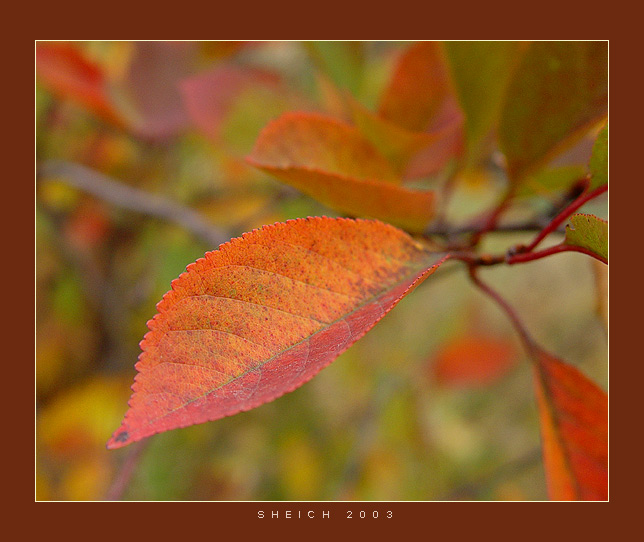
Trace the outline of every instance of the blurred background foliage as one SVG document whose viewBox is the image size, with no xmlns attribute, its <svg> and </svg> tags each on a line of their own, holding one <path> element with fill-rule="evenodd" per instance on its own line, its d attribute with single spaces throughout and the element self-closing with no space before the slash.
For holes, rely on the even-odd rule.
<svg viewBox="0 0 644 542">
<path fill-rule="evenodd" d="M 354 346 L 306 385 L 267 405 L 237 416 L 152 436 L 123 498 L 141 500 L 524 500 L 547 499 L 539 445 L 539 427 L 529 364 L 505 316 L 469 284 L 457 263 L 440 269 Z M 365 108 L 374 109 L 406 43 L 394 42 L 217 42 L 197 43 L 76 42 L 39 44 L 36 117 L 38 165 L 52 159 L 81 164 L 136 189 L 193 209 L 227 239 L 272 222 L 312 215 L 338 216 L 333 211 L 245 164 L 244 159 L 265 124 L 287 110 L 309 110 L 344 116 L 337 89 L 349 91 Z M 157 303 L 186 265 L 217 247 L 175 223 L 124 208 L 80 190 L 51 175 L 36 185 L 36 499 L 41 500 L 103 500 L 130 449 L 106 451 L 105 444 L 126 411 L 140 341 Z M 580 254 L 564 254 L 522 266 L 484 270 L 484 277 L 512 301 L 539 342 L 606 388 L 606 270 Z M 493 203 L 504 180 L 493 160 L 459 177 L 449 215 L 455 223 L 480 212 Z M 552 187 L 565 187 L 584 170 L 593 137 L 592 133 L 557 162 L 557 174 L 524 185 L 521 202 L 508 217 L 539 211 L 552 196 Z M 483 249 L 498 253 L 532 238 L 531 234 L 490 235 Z M 596 214 L 605 214 L 605 202 L 594 203 Z M 440 177 L 423 179 L 430 186 Z"/>
</svg>

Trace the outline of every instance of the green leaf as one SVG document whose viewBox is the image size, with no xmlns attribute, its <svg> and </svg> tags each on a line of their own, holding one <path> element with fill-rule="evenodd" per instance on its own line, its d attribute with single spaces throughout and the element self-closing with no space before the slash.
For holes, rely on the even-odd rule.
<svg viewBox="0 0 644 542">
<path fill-rule="evenodd" d="M 474 165 L 481 156 L 486 140 L 486 136 L 497 126 L 503 100 L 513 69 L 518 61 L 523 44 L 520 42 L 482 41 L 456 41 L 445 43 L 445 50 L 458 97 L 465 116 L 467 148 L 466 160 L 469 165 Z"/>
<path fill-rule="evenodd" d="M 544 169 L 533 175 L 527 177 L 524 183 L 522 183 L 517 192 L 517 197 L 538 195 L 549 196 L 570 188 L 572 184 L 586 176 L 587 172 L 585 166 L 581 165 L 568 165 Z"/>
<path fill-rule="evenodd" d="M 605 259 L 608 260 L 608 222 L 593 215 L 587 214 L 575 214 L 570 217 L 570 225 L 566 225 L 566 232 L 565 243 L 567 244 L 584 248 Z"/>
<path fill-rule="evenodd" d="M 515 183 L 523 180 L 527 175 L 536 171 L 553 157 L 574 143 L 588 130 L 606 116 L 608 99 L 608 64 L 607 41 L 581 42 L 537 42 L 530 44 L 509 86 L 505 105 L 502 112 L 499 130 L 499 143 L 507 159 L 510 177 Z"/>
<path fill-rule="evenodd" d="M 599 134 L 594 144 L 589 166 L 591 177 L 591 187 L 594 188 L 608 183 L 608 126 L 605 126 Z"/>
</svg>

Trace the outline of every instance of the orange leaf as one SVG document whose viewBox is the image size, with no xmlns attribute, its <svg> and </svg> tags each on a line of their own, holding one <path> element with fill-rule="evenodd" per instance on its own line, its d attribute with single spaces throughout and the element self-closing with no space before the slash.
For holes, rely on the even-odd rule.
<svg viewBox="0 0 644 542">
<path fill-rule="evenodd" d="M 363 139 L 360 133 L 351 126 L 333 118 L 318 114 L 301 112 L 299 113 L 286 113 L 266 127 L 260 136 L 252 155 L 252 159 L 260 160 L 275 167 L 299 167 L 317 170 L 332 174 L 349 176 L 358 180 L 376 179 L 398 185 L 401 180 L 388 163 L 369 142 Z"/>
<path fill-rule="evenodd" d="M 452 159 L 459 158 L 463 151 L 464 145 L 464 119 L 462 111 L 453 97 L 448 97 L 444 102 L 433 121 L 427 133 L 438 135 L 438 140 L 433 144 L 424 148 L 411 159 L 407 166 L 404 174 L 405 178 L 417 178 L 437 173 Z"/>
<path fill-rule="evenodd" d="M 443 103 L 450 91 L 450 80 L 440 43 L 436 42 L 418 42 L 405 51 L 398 62 L 391 82 L 382 99 L 379 109 L 380 116 L 389 121 L 411 131 L 422 131 L 426 130 Z"/>
<path fill-rule="evenodd" d="M 541 422 L 542 442 L 549 495 L 552 500 L 606 500 L 608 495 L 608 399 L 604 392 L 575 368 L 545 353 L 541 353 L 536 359 L 536 390 Z"/>
<path fill-rule="evenodd" d="M 252 152 L 246 161 L 310 195 L 326 205 L 351 214 L 377 218 L 391 222 L 413 231 L 421 231 L 433 216 L 434 192 L 413 190 L 397 186 L 401 180 L 387 160 L 353 127 L 334 119 L 317 114 L 305 113 L 288 113 L 269 124 L 260 135 Z"/>
<path fill-rule="evenodd" d="M 85 57 L 77 47 L 70 43 L 58 42 L 39 42 L 36 48 L 36 67 L 39 80 L 45 87 L 62 98 L 69 99 L 88 109 L 103 119 L 118 125 L 122 125 L 122 118 L 115 108 L 109 94 L 105 76 L 100 67 Z"/>
<path fill-rule="evenodd" d="M 512 343 L 506 340 L 475 335 L 471 336 L 461 337 L 445 346 L 438 354 L 432 366 L 434 376 L 440 384 L 457 387 L 474 387 L 487 385 L 497 380 L 503 376 L 512 368 L 516 361 L 516 351 Z"/>
<path fill-rule="evenodd" d="M 128 414 L 108 444 L 108 448 L 117 448 L 159 432 L 217 419 L 257 407 L 299 387 L 330 363 L 375 325 L 397 302 L 434 271 L 444 261 L 400 230 L 376 221 L 322 218 L 316 217 L 267 226 L 226 243 L 188 267 L 157 306 L 159 312 L 148 324 L 150 331 L 144 338 Z"/>
<path fill-rule="evenodd" d="M 395 167 L 404 178 L 418 178 L 437 173 L 454 157 L 462 151 L 463 137 L 463 115 L 454 95 L 441 44 L 434 42 L 421 42 L 412 45 L 401 55 L 390 83 L 383 95 L 377 114 L 371 112 L 349 96 L 347 100 L 355 122 L 363 132 L 365 136 Z"/>
</svg>

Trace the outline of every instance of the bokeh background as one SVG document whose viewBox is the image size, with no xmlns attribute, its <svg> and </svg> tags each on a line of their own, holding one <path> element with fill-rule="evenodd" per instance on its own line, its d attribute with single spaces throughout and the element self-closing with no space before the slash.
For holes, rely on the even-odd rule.
<svg viewBox="0 0 644 542">
<path fill-rule="evenodd" d="M 39 171 L 36 187 L 36 499 L 41 500 L 103 500 L 129 454 L 129 447 L 109 452 L 104 445 L 125 414 L 141 340 L 158 301 L 186 266 L 217 246 L 210 240 L 131 201 L 127 207 L 69 181 L 96 173 L 134 189 L 138 195 L 165 200 L 180 209 L 192 209 L 225 240 L 260 226 L 292 218 L 337 213 L 245 164 L 244 159 L 265 124 L 285 111 L 305 110 L 343 116 L 335 88 L 342 88 L 373 110 L 406 43 L 197 42 L 179 43 L 85 42 L 53 43 L 37 43 L 36 156 Z M 225 419 L 152 436 L 122 497 L 137 500 L 534 500 L 547 499 L 530 365 L 504 314 L 470 285 L 459 263 L 446 264 L 401 303 L 369 333 L 305 386 L 257 409 Z M 482 276 L 516 306 L 531 333 L 549 350 L 575 366 L 607 389 L 606 269 L 580 254 L 564 254 L 525 265 L 482 270 Z M 450 209 L 452 222 L 464 221 L 491 206 L 504 183 L 501 170 L 492 163 L 459 179 Z M 530 233 L 490 235 L 483 249 L 497 253 L 531 238 Z M 508 218 L 530 215 L 548 203 L 548 195 L 523 198 Z M 591 135 L 559 161 L 577 168 L 586 163 L 592 140 Z M 191 102 L 189 87 L 206 93 L 208 107 Z M 588 206 L 587 211 L 606 217 L 605 199 Z M 439 178 L 427 178 L 428 187 L 440 182 Z"/>
</svg>

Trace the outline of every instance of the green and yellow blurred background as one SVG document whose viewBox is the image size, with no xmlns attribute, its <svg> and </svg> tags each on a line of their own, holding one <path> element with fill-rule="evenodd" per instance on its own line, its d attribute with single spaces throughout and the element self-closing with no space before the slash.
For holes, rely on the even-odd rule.
<svg viewBox="0 0 644 542">
<path fill-rule="evenodd" d="M 218 421 L 152 436 L 122 498 L 136 500 L 536 500 L 547 498 L 540 451 L 539 428 L 529 363 L 504 314 L 470 285 L 458 262 L 443 266 L 355 345 L 303 387 L 255 410 Z M 52 162 L 80 164 L 138 191 L 198 212 L 217 234 L 230 238 L 263 225 L 292 218 L 318 215 L 337 216 L 335 212 L 245 164 L 244 159 L 265 124 L 284 112 L 298 109 L 342 115 L 336 88 L 347 90 L 365 106 L 373 109 L 406 43 L 197 42 L 177 43 L 82 42 L 68 44 L 40 42 L 36 46 L 52 49 L 37 57 L 36 116 L 38 168 Z M 176 223 L 98 197 L 71 184 L 62 172 L 39 174 L 36 186 L 36 401 L 36 499 L 41 500 L 103 500 L 129 453 L 129 447 L 109 452 L 104 445 L 125 414 L 141 340 L 158 301 L 186 266 L 217 246 Z M 522 266 L 487 269 L 481 274 L 518 309 L 531 333 L 549 350 L 580 369 L 606 390 L 606 270 L 581 254 L 564 254 Z M 502 182 L 498 169 L 490 167 L 465 176 L 457 185 L 450 211 L 454 222 L 476 215 L 494 202 Z M 185 84 L 206 74 L 212 76 L 213 101 L 207 115 L 188 107 Z M 459 368 L 449 366 L 464 358 L 483 359 L 492 350 L 496 372 L 488 378 L 458 378 Z M 530 234 L 498 234 L 486 239 L 484 249 L 497 253 L 531 238 Z M 513 211 L 517 218 L 543 206 L 543 200 L 528 198 Z M 587 157 L 580 151 L 569 160 L 583 164 Z M 593 204 L 605 216 L 605 201 Z"/>
</svg>

